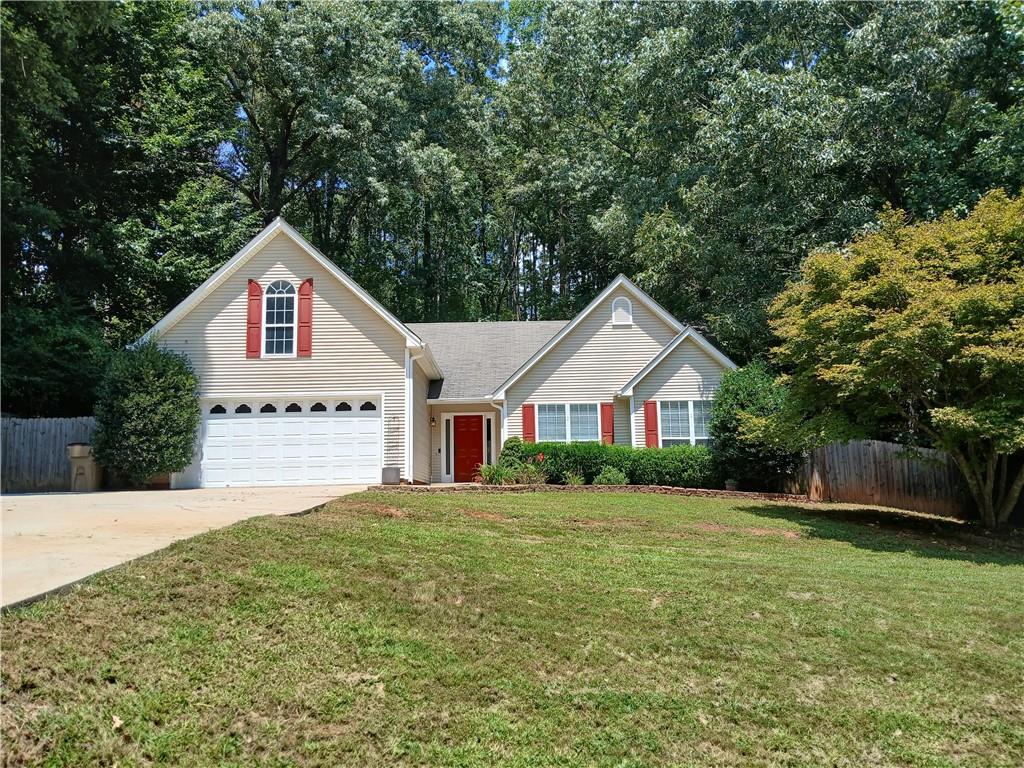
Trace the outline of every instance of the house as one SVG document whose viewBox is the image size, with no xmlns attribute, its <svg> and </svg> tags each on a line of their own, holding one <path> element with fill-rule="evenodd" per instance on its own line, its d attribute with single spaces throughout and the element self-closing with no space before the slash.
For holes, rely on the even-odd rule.
<svg viewBox="0 0 1024 768">
<path fill-rule="evenodd" d="M 383 472 L 413 483 L 470 481 L 479 464 L 494 462 L 505 438 L 518 435 L 527 440 L 595 440 L 636 446 L 704 443 L 710 400 L 723 371 L 735 365 L 696 331 L 684 325 L 621 274 L 570 321 L 403 323 L 280 218 L 268 226 L 145 335 L 162 346 L 189 357 L 199 378 L 202 418 L 193 464 L 171 479 L 174 487 L 381 482 Z"/>
</svg>

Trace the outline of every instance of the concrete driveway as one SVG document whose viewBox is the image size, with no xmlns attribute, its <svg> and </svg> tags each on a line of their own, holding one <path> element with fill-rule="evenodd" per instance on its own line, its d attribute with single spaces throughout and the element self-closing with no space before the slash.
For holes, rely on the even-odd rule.
<svg viewBox="0 0 1024 768">
<path fill-rule="evenodd" d="M 162 548 L 178 540 L 255 516 L 295 514 L 343 495 L 363 490 L 366 486 L 317 486 L 108 492 L 10 495 L 0 499 L 2 510 L 2 581 L 0 604 L 7 606 L 74 582 L 92 574 Z"/>
</svg>

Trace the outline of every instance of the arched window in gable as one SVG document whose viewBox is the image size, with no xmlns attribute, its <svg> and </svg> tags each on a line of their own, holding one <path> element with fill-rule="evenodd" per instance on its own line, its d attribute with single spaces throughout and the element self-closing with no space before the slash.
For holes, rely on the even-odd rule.
<svg viewBox="0 0 1024 768">
<path fill-rule="evenodd" d="M 630 300 L 622 295 L 614 299 L 612 303 L 612 321 L 613 325 L 631 325 L 633 321 L 632 318 L 632 304 Z"/>
<path fill-rule="evenodd" d="M 264 356 L 295 356 L 296 288 L 286 281 L 280 280 L 272 283 L 268 286 L 265 296 L 264 317 Z"/>
</svg>

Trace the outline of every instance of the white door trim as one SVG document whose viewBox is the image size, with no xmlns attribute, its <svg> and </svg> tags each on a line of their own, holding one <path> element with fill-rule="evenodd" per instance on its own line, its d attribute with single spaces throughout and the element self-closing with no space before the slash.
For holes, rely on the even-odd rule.
<svg viewBox="0 0 1024 768">
<path fill-rule="evenodd" d="M 484 420 L 482 432 L 482 454 L 484 463 L 487 463 L 487 433 L 486 426 L 487 420 L 491 420 L 491 458 L 497 458 L 497 431 L 495 421 L 497 414 L 493 412 L 441 412 L 441 447 L 442 448 L 440 474 L 443 482 L 449 483 L 454 482 L 455 450 L 455 434 L 453 416 L 481 416 Z M 446 438 L 448 428 L 447 423 L 452 420 L 450 429 L 451 439 L 451 454 L 450 461 L 447 453 L 449 449 Z M 451 472 L 445 472 L 446 465 L 451 467 Z"/>
</svg>

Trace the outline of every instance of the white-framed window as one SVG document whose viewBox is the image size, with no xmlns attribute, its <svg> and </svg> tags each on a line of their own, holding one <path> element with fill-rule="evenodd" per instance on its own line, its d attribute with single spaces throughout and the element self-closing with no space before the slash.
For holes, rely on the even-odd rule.
<svg viewBox="0 0 1024 768">
<path fill-rule="evenodd" d="M 286 281 L 275 281 L 268 286 L 265 297 L 263 336 L 264 341 L 263 356 L 295 356 L 296 294 L 295 287 Z"/>
<path fill-rule="evenodd" d="M 626 297 L 621 296 L 615 298 L 612 303 L 612 321 L 613 325 L 632 325 L 632 302 Z"/>
<path fill-rule="evenodd" d="M 537 421 L 536 438 L 538 442 L 600 441 L 599 403 L 589 403 L 549 404 L 543 403 L 536 406 L 536 417 Z"/>
<path fill-rule="evenodd" d="M 550 441 L 563 442 L 567 440 L 567 427 L 566 408 L 564 404 L 537 404 L 537 442 L 546 442 Z"/>
<path fill-rule="evenodd" d="M 661 401 L 659 405 L 660 435 L 662 447 L 666 447 L 691 443 L 690 436 L 689 405 L 688 401 Z"/>
<path fill-rule="evenodd" d="M 697 445 L 706 445 L 709 441 L 709 436 L 708 425 L 710 421 L 712 401 L 708 400 L 691 401 L 693 413 L 694 427 L 694 443 Z"/>
<path fill-rule="evenodd" d="M 597 403 L 586 403 L 578 404 L 574 403 L 569 405 L 570 421 L 570 440 L 577 441 L 600 441 L 599 409 Z"/>
<path fill-rule="evenodd" d="M 706 445 L 708 441 L 708 423 L 710 419 L 712 400 L 694 400 L 692 401 L 658 401 L 660 446 L 665 447 L 688 444 L 693 445 Z"/>
</svg>

